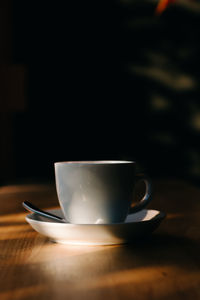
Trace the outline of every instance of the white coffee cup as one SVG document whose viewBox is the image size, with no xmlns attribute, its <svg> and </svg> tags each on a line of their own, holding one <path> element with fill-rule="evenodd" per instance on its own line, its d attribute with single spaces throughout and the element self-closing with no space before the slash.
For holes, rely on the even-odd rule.
<svg viewBox="0 0 200 300">
<path fill-rule="evenodd" d="M 67 221 L 74 224 L 100 224 L 119 223 L 123 222 L 128 214 L 141 210 L 150 202 L 151 187 L 149 181 L 143 177 L 136 175 L 136 163 L 132 161 L 114 160 L 110 161 L 80 161 L 58 162 L 55 163 L 55 172 L 56 186 L 59 202 L 62 210 Z M 131 208 L 135 184 L 138 180 L 139 177 L 139 180 L 144 180 L 146 187 L 146 191 L 145 195 L 137 205 Z"/>
</svg>

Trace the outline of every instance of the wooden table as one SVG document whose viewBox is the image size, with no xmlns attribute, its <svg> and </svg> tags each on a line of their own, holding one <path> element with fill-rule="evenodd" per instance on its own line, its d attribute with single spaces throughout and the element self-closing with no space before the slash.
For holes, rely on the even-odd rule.
<svg viewBox="0 0 200 300">
<path fill-rule="evenodd" d="M 24 220 L 26 213 L 21 206 L 21 201 L 28 200 L 43 208 L 56 207 L 58 203 L 54 186 L 38 184 L 4 186 L 0 188 L 0 300 L 8 299 L 12 300 L 19 299 L 59 299 L 82 299 L 149 299 L 200 299 L 200 189 L 185 182 L 172 180 L 154 181 L 154 195 L 151 207 L 167 212 L 167 217 L 149 239 L 131 245 L 109 246 L 69 246 L 52 243 L 45 237 L 37 233 Z"/>
</svg>

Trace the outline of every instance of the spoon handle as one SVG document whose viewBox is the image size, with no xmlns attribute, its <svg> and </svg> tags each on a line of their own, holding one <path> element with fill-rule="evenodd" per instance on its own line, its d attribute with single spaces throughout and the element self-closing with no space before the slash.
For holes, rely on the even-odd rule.
<svg viewBox="0 0 200 300">
<path fill-rule="evenodd" d="M 48 212 L 42 210 L 35 206 L 31 203 L 27 201 L 24 201 L 22 204 L 24 208 L 28 210 L 29 211 L 33 212 L 42 216 L 56 220 L 62 222 L 66 222 L 61 217 L 54 215 Z"/>
</svg>

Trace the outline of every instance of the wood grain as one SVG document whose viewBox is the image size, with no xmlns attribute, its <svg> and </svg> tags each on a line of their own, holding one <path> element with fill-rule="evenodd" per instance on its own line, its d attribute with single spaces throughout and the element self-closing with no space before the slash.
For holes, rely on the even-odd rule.
<svg viewBox="0 0 200 300">
<path fill-rule="evenodd" d="M 35 299 L 96 299 L 200 299 L 200 189 L 181 181 L 154 181 L 154 195 L 151 207 L 166 211 L 168 215 L 159 228 L 150 238 L 129 245 L 111 246 L 68 246 L 51 243 L 48 239 L 33 231 L 31 227 L 24 220 L 26 213 L 21 206 L 21 202 L 25 200 L 31 201 L 43 208 L 56 207 L 58 203 L 54 186 L 46 185 L 24 185 L 0 187 L 0 300 Z"/>
</svg>

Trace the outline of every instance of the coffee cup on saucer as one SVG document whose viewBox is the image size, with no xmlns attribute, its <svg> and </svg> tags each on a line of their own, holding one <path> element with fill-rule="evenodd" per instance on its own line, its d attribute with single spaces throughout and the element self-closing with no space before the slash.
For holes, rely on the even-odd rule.
<svg viewBox="0 0 200 300">
<path fill-rule="evenodd" d="M 136 164 L 134 161 L 118 160 L 107 160 L 103 161 L 77 161 L 55 162 L 55 175 L 58 198 L 61 208 L 66 220 L 73 224 L 105 224 L 120 223 L 124 222 L 128 214 L 136 212 L 143 209 L 151 200 L 151 183 L 142 175 L 136 174 Z M 132 207 L 135 185 L 139 180 L 143 180 L 145 184 L 146 188 L 145 194 L 138 204 Z"/>
</svg>

